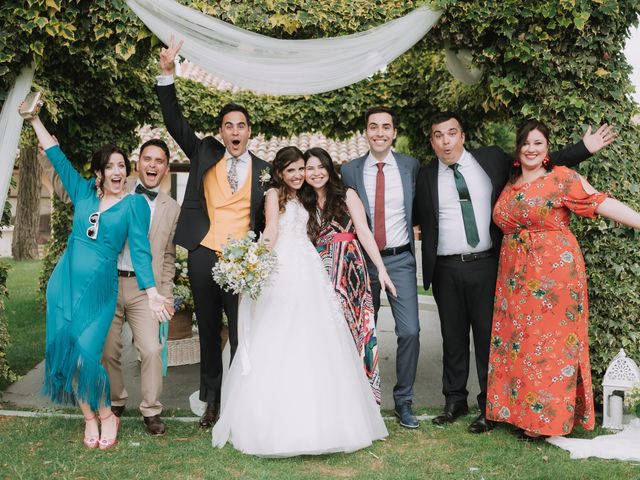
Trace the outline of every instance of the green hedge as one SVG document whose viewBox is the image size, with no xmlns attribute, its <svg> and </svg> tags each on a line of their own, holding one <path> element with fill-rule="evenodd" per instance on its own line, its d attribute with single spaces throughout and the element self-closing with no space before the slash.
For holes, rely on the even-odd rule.
<svg viewBox="0 0 640 480">
<path fill-rule="evenodd" d="M 178 82 L 179 93 L 196 130 L 213 131 L 212 118 L 221 104 L 231 99 L 247 104 L 256 119 L 255 133 L 282 135 L 319 130 L 330 136 L 346 136 L 362 127 L 361 115 L 366 107 L 376 104 L 392 105 L 399 111 L 401 132 L 408 140 L 408 148 L 423 161 L 430 157 L 426 123 L 433 111 L 455 109 L 468 121 L 468 145 L 473 146 L 497 142 L 507 147 L 516 125 L 525 118 L 537 117 L 550 125 L 556 147 L 577 140 L 587 124 L 616 123 L 620 136 L 616 144 L 579 167 L 594 185 L 637 207 L 640 176 L 636 163 L 640 155 L 640 133 L 630 120 L 638 109 L 631 99 L 630 68 L 621 52 L 630 26 L 637 24 L 640 4 L 637 0 L 544 0 L 539 2 L 468 0 L 431 0 L 445 12 L 436 26 L 424 39 L 388 67 L 387 71 L 357 84 L 318 96 L 278 98 L 257 96 L 247 92 L 212 92 L 190 82 Z M 20 0 L 7 0 L 0 9 L 0 52 L 0 86 L 11 82 L 11 75 L 1 76 L 34 59 L 39 62 L 38 81 L 50 92 L 57 135 L 74 160 L 85 158 L 97 144 L 109 138 L 129 147 L 133 141 L 133 126 L 149 121 L 159 125 L 158 107 L 151 89 L 158 51 L 157 40 L 133 17 L 122 0 L 85 2 L 65 1 L 45 3 L 65 7 L 43 9 L 44 0 L 29 1 L 30 9 Z M 585 254 L 589 276 L 591 356 L 596 390 L 611 355 L 623 345 L 630 356 L 640 360 L 640 288 L 635 233 L 602 220 L 586 221 L 577 219 L 572 224 Z M 361 31 L 407 13 L 424 2 L 387 0 L 300 0 L 243 0 L 185 0 L 181 1 L 246 29 L 280 38 L 324 37 Z M 478 85 L 466 86 L 451 78 L 444 67 L 442 47 L 469 48 L 485 74 Z M 67 235 L 60 230 L 55 251 L 46 261 L 50 268 Z"/>
<path fill-rule="evenodd" d="M 8 294 L 7 286 L 6 286 L 8 274 L 10 267 L 6 262 L 0 261 L 0 382 L 11 382 L 15 381 L 17 377 L 11 369 L 6 358 L 6 351 L 10 341 L 9 333 L 7 327 L 7 320 L 4 307 L 4 301 Z M 11 218 L 11 210 L 10 203 L 6 201 L 2 215 L 0 219 L 0 227 L 9 225 Z"/>
</svg>

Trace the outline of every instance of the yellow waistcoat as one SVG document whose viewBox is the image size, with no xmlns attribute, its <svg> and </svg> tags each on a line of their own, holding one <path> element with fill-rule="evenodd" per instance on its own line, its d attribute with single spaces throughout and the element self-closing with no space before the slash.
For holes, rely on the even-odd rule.
<svg viewBox="0 0 640 480">
<path fill-rule="evenodd" d="M 200 244 L 215 251 L 222 251 L 222 246 L 227 243 L 229 235 L 234 239 L 239 239 L 246 235 L 250 227 L 250 206 L 252 174 L 250 168 L 246 179 L 242 186 L 233 194 L 227 178 L 227 160 L 221 160 L 213 167 L 209 169 L 205 175 L 203 184 L 210 225 L 208 232 Z"/>
</svg>

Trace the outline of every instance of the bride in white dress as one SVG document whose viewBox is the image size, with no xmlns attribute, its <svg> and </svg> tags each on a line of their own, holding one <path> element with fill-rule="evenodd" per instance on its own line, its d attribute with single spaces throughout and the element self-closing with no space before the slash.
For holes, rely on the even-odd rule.
<svg viewBox="0 0 640 480">
<path fill-rule="evenodd" d="M 266 226 L 263 237 L 269 239 L 278 258 L 278 269 L 258 300 L 252 303 L 249 318 L 239 317 L 240 340 L 238 350 L 222 388 L 222 408 L 220 417 L 212 432 L 212 444 L 221 448 L 227 441 L 243 453 L 279 457 L 336 452 L 350 452 L 369 446 L 375 440 L 385 438 L 388 433 L 363 369 L 361 361 L 321 260 L 307 236 L 306 229 L 308 214 L 297 198 L 297 192 L 304 182 L 304 162 L 302 152 L 295 147 L 286 147 L 279 151 L 274 160 L 274 182 L 279 187 L 267 191 L 265 204 Z"/>
</svg>

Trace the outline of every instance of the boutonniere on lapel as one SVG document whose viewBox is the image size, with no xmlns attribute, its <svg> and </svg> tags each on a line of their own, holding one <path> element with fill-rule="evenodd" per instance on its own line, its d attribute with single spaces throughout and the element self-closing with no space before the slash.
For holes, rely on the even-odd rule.
<svg viewBox="0 0 640 480">
<path fill-rule="evenodd" d="M 268 168 L 265 168 L 260 171 L 259 178 L 259 180 L 260 184 L 264 187 L 271 179 L 271 175 Z"/>
</svg>

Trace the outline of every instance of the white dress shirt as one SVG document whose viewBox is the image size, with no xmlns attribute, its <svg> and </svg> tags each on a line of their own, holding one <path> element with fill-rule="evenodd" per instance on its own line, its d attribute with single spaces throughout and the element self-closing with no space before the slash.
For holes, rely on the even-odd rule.
<svg viewBox="0 0 640 480">
<path fill-rule="evenodd" d="M 391 150 L 383 161 L 385 165 L 383 169 L 385 180 L 385 210 L 386 248 L 400 247 L 409 243 L 408 229 L 404 205 L 404 195 L 400 173 L 396 160 Z M 364 164 L 363 176 L 365 189 L 370 209 L 369 213 L 373 226 L 375 215 L 376 181 L 378 170 L 376 165 L 378 161 L 370 152 Z"/>
<path fill-rule="evenodd" d="M 174 83 L 174 77 L 171 73 L 171 75 L 160 75 L 156 76 L 157 84 L 159 86 L 166 86 L 170 85 Z"/>
<path fill-rule="evenodd" d="M 128 239 L 118 257 L 117 266 L 118 270 L 127 271 L 134 271 Z M 152 201 L 146 194 L 141 195 L 147 200 L 150 210 L 149 230 L 151 227 L 151 223 L 153 220 L 157 197 Z M 138 179 L 129 194 L 134 195 L 136 187 L 142 183 Z M 160 186 L 148 190 L 156 192 L 160 191 Z"/>
<path fill-rule="evenodd" d="M 465 149 L 458 162 L 458 170 L 463 176 L 468 188 L 473 208 L 480 241 L 477 246 L 473 247 L 467 243 L 459 197 L 455 182 L 453 170 L 439 159 L 438 174 L 438 213 L 439 229 L 437 251 L 437 255 L 448 255 L 486 251 L 492 247 L 490 232 L 491 216 L 491 200 L 492 184 L 490 179 L 477 160 Z"/>
<path fill-rule="evenodd" d="M 238 181 L 238 190 L 242 187 L 248 176 L 249 170 L 251 163 L 251 157 L 247 149 L 243 154 L 238 157 L 237 169 Z M 156 78 L 158 86 L 167 86 L 174 83 L 174 75 L 158 75 Z M 231 166 L 231 160 L 232 156 L 227 149 L 224 156 L 227 160 L 227 173 L 229 173 Z"/>
</svg>

